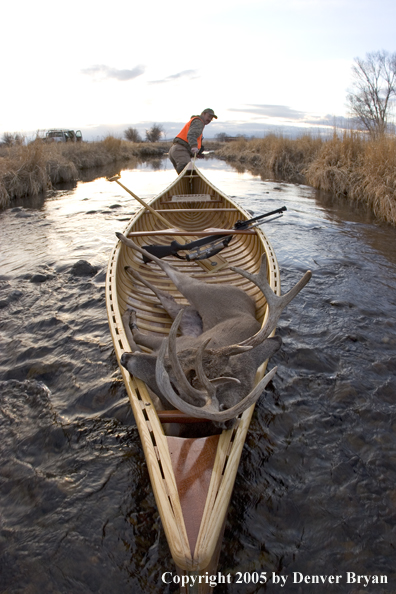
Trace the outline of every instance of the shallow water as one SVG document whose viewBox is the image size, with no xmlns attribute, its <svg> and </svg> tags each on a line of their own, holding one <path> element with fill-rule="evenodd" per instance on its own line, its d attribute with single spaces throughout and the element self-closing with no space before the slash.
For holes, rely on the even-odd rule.
<svg viewBox="0 0 396 594">
<path fill-rule="evenodd" d="M 307 187 L 268 180 L 235 170 L 218 160 L 205 160 L 200 167 L 209 180 L 256 214 L 286 205 L 288 209 L 282 219 L 262 225 L 277 253 L 284 292 L 310 267 L 314 278 L 284 313 L 278 327 L 284 346 L 270 363 L 278 365 L 277 378 L 257 406 L 243 453 L 230 509 L 219 568 L 225 574 L 246 573 L 244 580 L 260 571 L 287 577 L 286 584 L 219 584 L 217 593 L 299 592 L 395 592 L 396 502 L 396 320 L 396 229 L 375 224 L 369 215 Z M 104 287 L 107 260 L 117 231 L 123 230 L 138 206 L 120 187 L 100 178 L 37 200 L 19 202 L 0 214 L 0 395 L 0 592 L 151 593 L 176 591 L 161 581 L 162 573 L 173 569 L 149 482 L 140 442 L 114 356 L 106 318 Z M 122 182 L 143 198 L 151 198 L 174 179 L 174 172 L 168 162 L 144 164 L 122 174 Z M 337 585 L 293 584 L 293 571 L 305 575 L 342 575 Z M 388 585 L 347 584 L 347 573 L 387 576 Z M 76 268 L 77 261 L 86 260 L 91 266 Z"/>
</svg>

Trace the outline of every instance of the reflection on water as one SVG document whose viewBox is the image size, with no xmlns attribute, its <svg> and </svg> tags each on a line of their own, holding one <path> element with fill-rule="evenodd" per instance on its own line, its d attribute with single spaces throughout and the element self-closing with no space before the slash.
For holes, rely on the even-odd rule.
<svg viewBox="0 0 396 594">
<path fill-rule="evenodd" d="M 224 573 L 265 571 L 287 577 L 285 592 L 394 592 L 396 445 L 396 324 L 394 316 L 396 277 L 396 230 L 375 224 L 370 215 L 308 188 L 259 178 L 213 159 L 199 163 L 209 180 L 257 214 L 285 205 L 288 209 L 282 219 L 262 225 L 278 256 L 284 292 L 309 268 L 314 272 L 310 283 L 284 313 L 277 329 L 284 346 L 271 363 L 279 366 L 275 381 L 257 406 L 239 468 L 219 566 Z M 152 494 L 137 432 L 113 353 L 105 312 L 104 284 L 107 259 L 117 231 L 122 231 L 138 205 L 117 185 L 100 178 L 41 198 L 17 203 L 0 214 L 0 343 L 1 406 L 0 411 L 0 502 L 2 514 L 0 545 L 0 592 L 144 593 L 171 592 L 161 581 L 161 572 L 173 568 Z M 169 161 L 143 164 L 122 174 L 123 183 L 144 199 L 151 198 L 170 183 L 175 175 Z M 319 586 L 293 583 L 293 571 L 306 575 L 342 575 L 338 585 Z M 233 584 L 218 586 L 218 593 L 280 592 L 271 579 L 267 585 Z M 389 585 L 347 584 L 347 573 L 387 576 Z M 81 259 L 90 264 L 75 266 Z"/>
</svg>

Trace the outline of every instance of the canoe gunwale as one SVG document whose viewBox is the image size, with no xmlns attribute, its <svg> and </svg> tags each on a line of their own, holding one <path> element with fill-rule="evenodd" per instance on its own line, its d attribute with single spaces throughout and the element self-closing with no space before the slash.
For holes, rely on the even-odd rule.
<svg viewBox="0 0 396 594">
<path fill-rule="evenodd" d="M 132 376 L 119 364 L 122 354 L 131 350 L 126 337 L 121 318 L 125 301 L 118 302 L 118 293 L 123 294 L 125 289 L 120 286 L 117 272 L 122 263 L 122 245 L 118 241 L 112 251 L 109 261 L 106 282 L 106 303 L 110 328 L 116 355 L 132 408 L 142 444 L 156 501 L 173 560 L 179 569 L 185 572 L 203 571 L 209 566 L 217 547 L 219 536 L 223 528 L 243 446 L 254 409 L 254 405 L 244 412 L 238 420 L 233 429 L 221 433 L 203 516 L 194 552 L 191 553 L 170 455 L 164 431 L 145 384 Z M 261 230 L 257 228 L 254 235 L 259 245 L 256 249 L 267 255 L 268 280 L 272 289 L 279 295 L 280 291 L 279 270 L 275 254 L 270 243 Z M 227 211 L 232 211 L 240 218 L 250 219 L 250 214 L 206 180 L 200 171 L 193 168 L 193 178 L 199 178 L 199 182 L 210 188 L 211 192 L 227 205 Z M 161 202 L 162 197 L 170 193 L 185 176 L 190 177 L 190 173 L 185 170 L 168 187 L 149 203 L 153 207 L 157 203 L 162 213 L 166 214 L 167 209 L 162 207 L 170 202 Z M 140 226 L 143 217 L 148 211 L 142 207 L 127 224 L 124 234 L 127 235 L 133 229 Z M 263 377 L 268 362 L 263 362 L 257 373 L 257 382 Z M 212 275 L 198 269 L 196 276 L 207 278 Z M 208 202 L 205 202 L 204 215 L 207 208 Z M 192 208 L 191 210 L 199 211 L 202 209 Z M 191 209 L 178 209 L 186 212 Z M 158 275 L 156 269 L 152 275 Z M 262 319 L 265 323 L 266 313 Z M 250 249 L 248 244 L 244 249 Z"/>
</svg>

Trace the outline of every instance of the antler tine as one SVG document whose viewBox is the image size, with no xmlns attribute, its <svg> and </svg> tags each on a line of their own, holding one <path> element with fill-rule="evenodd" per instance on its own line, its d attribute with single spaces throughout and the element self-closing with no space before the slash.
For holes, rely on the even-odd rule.
<svg viewBox="0 0 396 594">
<path fill-rule="evenodd" d="M 282 296 L 278 296 L 274 293 L 269 284 L 266 275 L 266 258 L 263 254 L 260 270 L 258 274 L 254 275 L 240 268 L 234 267 L 230 268 L 248 279 L 260 289 L 266 298 L 269 310 L 269 314 L 266 322 L 259 332 L 235 346 L 239 347 L 250 346 L 254 347 L 262 343 L 271 333 L 275 328 L 281 314 L 283 310 L 294 298 L 308 282 L 312 275 L 311 271 L 307 271 L 304 275 L 289 292 Z"/>
<path fill-rule="evenodd" d="M 207 401 L 209 395 L 204 392 L 196 389 L 188 382 L 177 356 L 176 345 L 176 337 L 183 313 L 183 308 L 176 317 L 172 325 L 168 338 L 166 341 L 168 345 L 168 350 L 170 362 L 177 381 L 177 384 L 182 392 L 196 400 L 198 398 Z"/>
<path fill-rule="evenodd" d="M 197 351 L 196 358 L 196 366 L 195 370 L 198 378 L 203 387 L 205 388 L 208 394 L 212 399 L 215 394 L 216 388 L 210 381 L 207 377 L 204 371 L 203 366 L 203 353 L 207 345 L 211 339 L 209 338 L 201 344 Z"/>
</svg>

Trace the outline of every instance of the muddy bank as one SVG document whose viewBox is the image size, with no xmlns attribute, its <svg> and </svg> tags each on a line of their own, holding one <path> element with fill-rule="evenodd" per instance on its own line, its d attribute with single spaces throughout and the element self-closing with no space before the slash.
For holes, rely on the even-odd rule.
<svg viewBox="0 0 396 594">
<path fill-rule="evenodd" d="M 122 166 L 133 168 L 139 161 L 149 158 L 161 158 L 169 151 L 170 143 L 133 143 L 112 137 L 108 137 L 101 142 L 83 143 L 47 143 L 42 140 L 37 140 L 26 146 L 15 146 L 8 149 L 2 148 L 0 154 L 0 208 L 9 206 L 14 199 L 23 197 L 36 196 L 49 190 L 58 188 L 59 184 L 72 183 L 84 178 L 84 174 L 91 171 L 97 176 L 98 168 L 111 167 L 113 174 L 120 172 Z"/>
</svg>

